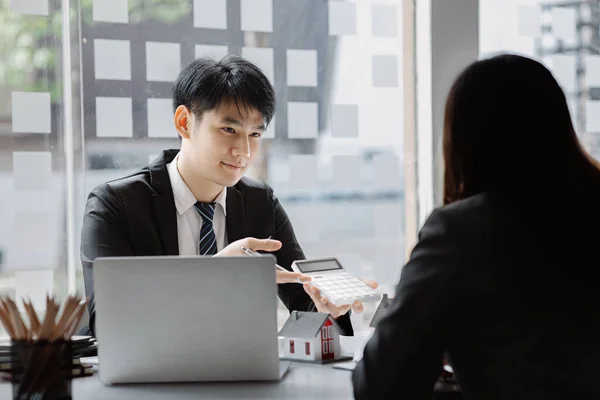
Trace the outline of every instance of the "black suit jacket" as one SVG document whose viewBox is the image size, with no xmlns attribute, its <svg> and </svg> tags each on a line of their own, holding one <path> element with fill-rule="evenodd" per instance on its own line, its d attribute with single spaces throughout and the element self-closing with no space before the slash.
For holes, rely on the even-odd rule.
<svg viewBox="0 0 600 400">
<path fill-rule="evenodd" d="M 90 322 L 88 327 L 93 335 L 95 324 L 95 307 L 92 263 L 96 257 L 178 255 L 178 240 L 176 208 L 167 166 L 175 157 L 179 150 L 168 150 L 161 153 L 154 162 L 132 175 L 106 183 L 95 188 L 88 196 L 82 230 L 81 255 Z M 282 248 L 274 254 L 279 265 L 289 270 L 293 261 L 306 258 L 296 239 L 292 225 L 285 211 L 267 184 L 243 177 L 234 187 L 227 188 L 226 205 L 227 209 L 226 224 L 227 236 L 230 243 L 246 237 L 266 238 L 270 236 L 282 242 Z M 313 303 L 300 284 L 278 284 L 278 295 L 288 310 L 315 311 Z M 338 320 L 346 335 L 353 334 L 348 314 Z"/>
<path fill-rule="evenodd" d="M 393 302 L 387 315 L 378 324 L 372 338 L 365 347 L 363 358 L 352 374 L 356 399 L 418 399 L 431 398 L 434 383 L 440 374 L 444 353 L 448 356 L 466 399 L 600 399 L 600 387 L 597 383 L 600 359 L 600 318 L 598 314 L 598 281 L 587 283 L 576 274 L 560 274 L 551 249 L 540 243 L 532 222 L 502 201 L 489 194 L 481 194 L 433 211 L 423 227 L 409 262 L 404 266 Z M 571 235 L 577 232 L 563 232 L 558 226 L 556 235 Z M 564 212 L 557 203 L 557 212 Z"/>
</svg>

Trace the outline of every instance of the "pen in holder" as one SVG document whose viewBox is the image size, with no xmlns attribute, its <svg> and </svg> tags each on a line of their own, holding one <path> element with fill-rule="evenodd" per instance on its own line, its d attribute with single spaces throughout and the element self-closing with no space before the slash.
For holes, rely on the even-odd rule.
<svg viewBox="0 0 600 400">
<path fill-rule="evenodd" d="M 71 338 L 74 333 L 85 310 L 85 303 L 79 297 L 69 296 L 65 302 L 59 319 L 60 306 L 54 298 L 46 297 L 46 313 L 43 319 L 39 319 L 31 301 L 23 301 L 24 308 L 29 318 L 29 328 L 24 322 L 14 301 L 8 298 L 0 299 L 0 319 L 11 338 L 10 377 L 12 384 L 13 400 L 37 399 L 44 400 L 63 400 L 72 399 L 71 390 L 72 368 L 72 347 Z"/>
</svg>

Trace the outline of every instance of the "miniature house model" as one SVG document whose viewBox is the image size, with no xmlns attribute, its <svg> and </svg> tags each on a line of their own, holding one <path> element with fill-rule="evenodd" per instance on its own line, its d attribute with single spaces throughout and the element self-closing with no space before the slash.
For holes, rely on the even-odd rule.
<svg viewBox="0 0 600 400">
<path fill-rule="evenodd" d="M 291 359 L 309 361 L 326 361 L 338 359 L 341 353 L 339 335 L 340 330 L 336 322 L 328 313 L 292 311 L 288 319 L 278 334 L 284 337 L 284 358 Z"/>
<path fill-rule="evenodd" d="M 373 316 L 369 325 L 370 328 L 374 328 L 378 324 L 381 319 L 387 315 L 389 308 L 392 304 L 393 298 L 389 298 L 387 294 L 383 294 L 383 296 Z"/>
</svg>

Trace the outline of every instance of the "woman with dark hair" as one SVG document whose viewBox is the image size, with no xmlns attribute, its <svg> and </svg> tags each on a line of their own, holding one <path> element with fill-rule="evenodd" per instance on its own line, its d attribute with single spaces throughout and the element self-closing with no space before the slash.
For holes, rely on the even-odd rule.
<svg viewBox="0 0 600 400">
<path fill-rule="evenodd" d="M 444 206 L 434 210 L 421 229 L 419 240 L 403 270 L 390 311 L 378 324 L 353 375 L 356 399 L 429 398 L 446 353 L 466 399 L 581 399 L 600 398 L 600 386 L 596 381 L 600 368 L 600 318 L 598 313 L 600 281 L 600 242 L 596 233 L 600 224 L 600 169 L 581 147 L 573 127 L 564 93 L 550 71 L 535 60 L 515 55 L 502 55 L 473 63 L 456 80 L 447 99 L 444 126 Z"/>
</svg>

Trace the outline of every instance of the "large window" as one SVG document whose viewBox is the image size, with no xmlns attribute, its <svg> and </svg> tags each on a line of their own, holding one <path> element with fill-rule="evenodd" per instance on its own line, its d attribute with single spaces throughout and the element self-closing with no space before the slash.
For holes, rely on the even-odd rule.
<svg viewBox="0 0 600 400">
<path fill-rule="evenodd" d="M 59 1 L 18 1 L 0 0 L 0 274 L 0 293 L 4 295 L 30 296 L 36 309 L 44 308 L 45 294 L 55 292 L 61 296 L 66 293 L 70 282 L 75 283 L 75 257 L 69 259 L 69 255 L 74 255 L 74 229 L 69 223 L 73 221 L 74 203 L 68 197 L 73 190 L 74 175 L 78 173 L 73 159 L 74 153 L 65 151 L 67 147 L 72 148 L 73 144 L 65 135 L 65 110 L 63 78 L 62 15 Z"/>
<path fill-rule="evenodd" d="M 404 260 L 405 198 L 416 204 L 414 189 L 405 195 L 404 174 L 402 0 L 168 0 L 85 0 L 71 2 L 73 9 L 63 13 L 60 0 L 0 0 L 0 191 L 0 257 L 0 290 L 7 295 L 31 296 L 41 310 L 46 291 L 63 296 L 71 289 L 83 290 L 79 257 L 79 237 L 86 196 L 94 186 L 148 164 L 160 150 L 180 146 L 172 123 L 171 86 L 181 67 L 200 55 L 220 58 L 229 53 L 239 54 L 260 66 L 275 86 L 278 104 L 274 122 L 263 140 L 261 156 L 249 175 L 269 182 L 289 214 L 307 257 L 337 256 L 351 273 L 374 278 L 386 286 L 396 283 Z"/>
<path fill-rule="evenodd" d="M 600 159 L 600 0 L 556 1 L 526 0 L 496 1 L 492 0 L 480 0 L 480 52 L 482 56 L 501 51 L 517 52 L 538 59 L 550 68 L 563 88 L 567 97 L 575 127 L 584 145 L 595 158 Z"/>
</svg>

